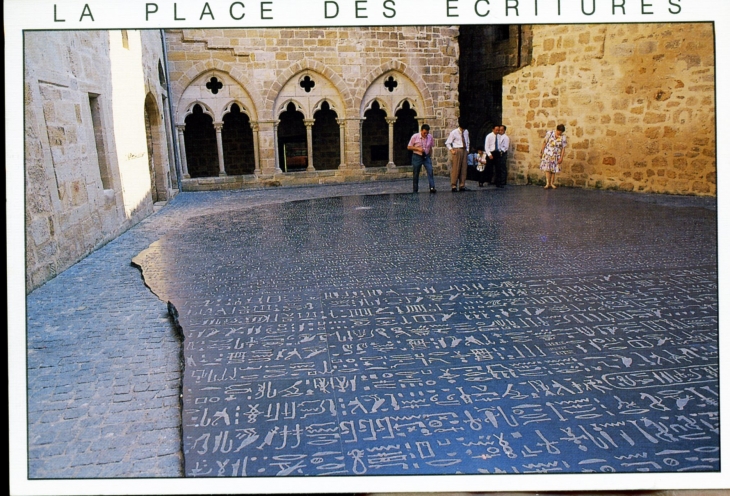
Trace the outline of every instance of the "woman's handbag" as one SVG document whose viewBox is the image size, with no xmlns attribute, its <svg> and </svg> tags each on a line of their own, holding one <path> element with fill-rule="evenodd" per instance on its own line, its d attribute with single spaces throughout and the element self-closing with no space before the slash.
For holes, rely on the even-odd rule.
<svg viewBox="0 0 730 496">
<path fill-rule="evenodd" d="M 476 167 L 478 172 L 482 172 L 486 169 L 485 168 L 486 161 L 483 156 L 477 155 L 476 159 L 477 161 L 477 167 Z"/>
</svg>

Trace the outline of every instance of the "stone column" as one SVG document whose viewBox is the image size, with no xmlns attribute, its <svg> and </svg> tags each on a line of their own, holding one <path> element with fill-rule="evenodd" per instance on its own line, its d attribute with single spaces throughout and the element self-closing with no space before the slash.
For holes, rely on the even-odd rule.
<svg viewBox="0 0 730 496">
<path fill-rule="evenodd" d="M 281 167 L 280 160 L 278 142 L 278 127 L 279 121 L 277 120 L 272 122 L 273 126 L 274 140 L 274 153 L 275 173 L 280 174 L 283 172 Z"/>
<path fill-rule="evenodd" d="M 358 162 L 361 169 L 365 170 L 365 165 L 363 159 L 364 154 L 363 149 L 363 126 L 364 118 L 360 118 L 358 124 L 358 136 L 359 136 L 358 140 L 359 144 L 359 158 Z"/>
<path fill-rule="evenodd" d="M 394 129 L 394 124 L 398 118 L 394 117 L 387 117 L 386 121 L 388 125 L 388 134 L 389 138 L 388 151 L 388 155 L 389 157 L 387 167 L 390 168 L 395 168 L 395 164 L 393 160 L 393 151 Z"/>
<path fill-rule="evenodd" d="M 181 159 L 182 173 L 184 179 L 190 179 L 190 176 L 188 170 L 185 149 L 185 144 L 184 135 L 185 125 L 184 124 L 180 125 L 177 125 L 178 137 L 177 145 L 178 147 L 178 154 Z"/>
<path fill-rule="evenodd" d="M 346 168 L 345 145 L 345 130 L 346 120 L 337 118 L 336 121 L 339 126 L 340 144 L 340 163 L 338 167 L 340 169 Z"/>
<path fill-rule="evenodd" d="M 258 122 L 251 122 L 251 126 L 253 134 L 254 155 L 255 163 L 255 175 L 261 175 L 262 171 L 261 167 L 261 163 L 259 155 L 259 126 Z"/>
<path fill-rule="evenodd" d="M 219 168 L 219 176 L 226 176 L 223 153 L 222 136 L 222 132 L 223 122 L 215 122 L 214 126 L 216 134 L 217 145 Z"/>
<path fill-rule="evenodd" d="M 314 171 L 313 160 L 313 151 L 312 132 L 312 128 L 314 124 L 314 119 L 304 119 L 304 123 L 306 127 L 307 139 L 307 144 L 308 164 L 307 171 Z"/>
</svg>

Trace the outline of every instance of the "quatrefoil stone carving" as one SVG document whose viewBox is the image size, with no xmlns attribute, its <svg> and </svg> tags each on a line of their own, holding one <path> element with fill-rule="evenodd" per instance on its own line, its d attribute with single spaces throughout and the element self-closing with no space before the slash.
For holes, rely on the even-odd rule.
<svg viewBox="0 0 730 496">
<path fill-rule="evenodd" d="M 305 76 L 300 83 L 300 86 L 308 93 L 314 88 L 315 84 L 315 83 L 309 76 Z"/>
<path fill-rule="evenodd" d="M 216 77 L 212 77 L 210 81 L 206 84 L 206 88 L 208 88 L 213 94 L 217 94 L 219 90 L 223 87 L 223 85 Z"/>
</svg>

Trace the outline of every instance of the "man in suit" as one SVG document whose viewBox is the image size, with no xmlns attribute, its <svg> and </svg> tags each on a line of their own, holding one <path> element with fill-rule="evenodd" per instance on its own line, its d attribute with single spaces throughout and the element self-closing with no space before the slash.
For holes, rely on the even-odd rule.
<svg viewBox="0 0 730 496">
<path fill-rule="evenodd" d="M 499 134 L 497 137 L 497 147 L 499 151 L 498 173 L 496 175 L 497 179 L 495 182 L 498 188 L 502 188 L 506 185 L 507 179 L 507 162 L 510 144 L 510 140 L 506 132 L 507 127 L 504 125 L 499 125 Z"/>
<path fill-rule="evenodd" d="M 482 186 L 486 183 L 490 183 L 497 184 L 497 173 L 500 154 L 498 146 L 498 138 L 500 131 L 500 125 L 495 125 L 492 132 L 486 136 L 484 148 L 487 155 L 487 163 L 482 177 L 480 178 L 479 185 Z"/>
</svg>

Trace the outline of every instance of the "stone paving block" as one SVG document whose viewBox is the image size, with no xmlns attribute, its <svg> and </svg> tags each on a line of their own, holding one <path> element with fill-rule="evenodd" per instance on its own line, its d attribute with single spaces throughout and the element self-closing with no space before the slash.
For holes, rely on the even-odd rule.
<svg viewBox="0 0 730 496">
<path fill-rule="evenodd" d="M 101 439 L 101 432 L 97 427 L 97 423 L 96 419 L 88 419 L 87 418 L 88 422 L 80 422 L 78 426 L 79 432 L 77 439 L 81 441 L 90 441 L 94 442 Z"/>
<path fill-rule="evenodd" d="M 96 465 L 99 460 L 97 453 L 87 452 L 82 452 L 74 454 L 69 467 L 74 468 L 88 466 L 96 467 Z"/>
<path fill-rule="evenodd" d="M 118 449 L 108 448 L 110 449 L 98 450 L 96 457 L 95 463 L 100 464 L 118 463 L 122 461 L 125 457 L 127 453 L 126 449 Z"/>
<path fill-rule="evenodd" d="M 57 415 L 61 414 L 60 412 L 65 411 L 68 406 L 68 401 L 57 401 L 54 394 L 49 400 L 44 401 L 42 406 L 42 410 L 46 412 L 56 412 Z"/>
<path fill-rule="evenodd" d="M 54 423 L 50 424 L 49 423 L 47 428 L 51 428 L 56 432 L 56 436 L 54 442 L 68 442 L 73 441 L 78 437 L 78 432 L 76 429 L 76 422 L 62 421 L 58 421 Z M 81 449 L 85 449 L 82 445 L 86 442 L 77 443 L 81 446 Z"/>
<path fill-rule="evenodd" d="M 42 432 L 33 438 L 33 446 L 40 446 L 47 445 L 53 442 L 55 438 L 55 433 L 49 432 Z"/>
<path fill-rule="evenodd" d="M 127 430 L 127 433 L 133 434 L 136 433 L 145 433 L 150 432 L 155 430 L 155 426 L 154 423 L 145 421 L 146 422 L 139 422 L 133 425 L 130 425 Z"/>
<path fill-rule="evenodd" d="M 124 477 L 124 473 L 126 472 L 126 466 L 130 464 L 130 462 L 122 462 L 122 463 L 99 465 L 95 466 L 96 472 L 94 475 L 90 475 L 89 478 L 115 478 Z M 149 474 L 142 475 L 140 472 L 140 477 L 144 477 Z M 76 477 L 80 477 L 78 474 Z"/>
<path fill-rule="evenodd" d="M 56 457 L 64 454 L 64 446 L 57 444 L 53 444 L 48 446 L 42 451 L 42 455 L 39 455 L 38 458 Z"/>
<path fill-rule="evenodd" d="M 84 479 L 90 479 L 102 477 L 104 465 L 95 463 L 89 463 L 91 464 L 86 464 L 80 467 L 74 466 L 73 478 Z M 110 473 L 109 477 L 113 477 L 113 473 Z"/>
<path fill-rule="evenodd" d="M 118 418 L 108 418 L 104 419 L 104 423 L 99 427 L 102 437 L 105 438 L 111 435 L 111 436 L 120 437 L 124 436 L 129 428 L 129 424 L 130 420 L 125 417 L 117 419 Z"/>
<path fill-rule="evenodd" d="M 68 477 L 68 474 L 71 457 L 65 456 L 53 456 L 49 454 L 49 456 L 44 456 L 43 459 L 35 459 L 31 458 L 29 461 L 29 470 L 33 473 L 37 473 L 39 478 L 64 477 Z"/>
</svg>

